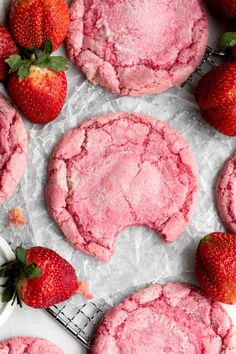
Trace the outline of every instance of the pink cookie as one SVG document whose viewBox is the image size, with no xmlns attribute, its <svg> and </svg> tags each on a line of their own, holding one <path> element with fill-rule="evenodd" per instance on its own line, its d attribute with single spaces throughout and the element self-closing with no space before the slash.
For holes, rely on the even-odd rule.
<svg viewBox="0 0 236 354">
<path fill-rule="evenodd" d="M 73 0 L 71 7 L 71 17 L 70 28 L 67 38 L 67 50 L 70 60 L 80 68 L 88 79 L 95 84 L 99 84 L 114 93 L 137 96 L 158 93 L 162 92 L 185 81 L 198 66 L 205 52 L 208 35 L 208 26 L 206 17 L 199 0 L 124 0 L 120 1 L 114 0 Z"/>
<path fill-rule="evenodd" d="M 235 330 L 229 317 L 226 312 L 220 304 L 212 301 L 208 298 L 196 287 L 179 283 L 168 283 L 165 285 L 154 285 L 142 290 L 128 298 L 124 302 L 110 310 L 103 318 L 98 329 L 92 349 L 92 354 L 164 354 L 168 353 L 177 354 L 236 354 L 236 341 Z"/>
<path fill-rule="evenodd" d="M 113 253 L 115 238 L 124 228 L 134 225 L 145 225 L 159 232 L 167 242 L 173 241 L 184 232 L 192 213 L 196 198 L 197 184 L 195 162 L 187 144 L 179 134 L 169 125 L 151 117 L 133 113 L 116 113 L 93 118 L 66 134 L 56 147 L 52 155 L 48 171 L 48 182 L 46 188 L 46 197 L 51 214 L 64 233 L 67 239 L 77 248 L 104 261 L 109 261 Z"/>
<path fill-rule="evenodd" d="M 231 232 L 236 233 L 236 154 L 234 154 L 227 162 L 220 173 L 217 183 L 216 188 L 216 196 L 218 207 L 219 212 L 222 219 L 225 225 Z"/>
<path fill-rule="evenodd" d="M 28 146 L 27 134 L 20 116 L 12 105 L 5 97 L 0 94 L 0 204 L 2 204 L 13 192 L 20 180 L 26 166 L 27 144 Z"/>
<path fill-rule="evenodd" d="M 0 354 L 63 354 L 64 352 L 57 346 L 49 341 L 45 339 L 28 337 L 16 337 L 11 339 L 0 342 Z"/>
</svg>

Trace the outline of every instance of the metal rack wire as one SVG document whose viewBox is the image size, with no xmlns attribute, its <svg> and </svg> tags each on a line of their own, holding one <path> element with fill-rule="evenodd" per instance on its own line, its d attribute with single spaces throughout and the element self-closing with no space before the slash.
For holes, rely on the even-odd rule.
<svg viewBox="0 0 236 354">
<path fill-rule="evenodd" d="M 51 308 L 46 309 L 46 312 L 72 335 L 84 346 L 89 349 L 97 326 L 101 318 L 110 307 L 105 300 L 101 301 L 93 301 L 85 304 L 80 308 L 70 302 L 70 301 L 63 305 L 59 304 Z"/>
<path fill-rule="evenodd" d="M 70 301 L 66 303 L 62 304 L 46 309 L 47 313 L 61 325 L 83 345 L 87 348 L 90 348 L 97 326 L 101 318 L 111 306 L 103 299 L 89 302 L 81 307 L 77 306 Z M 193 90 L 200 78 L 208 71 L 222 62 L 222 57 L 226 54 L 223 52 L 217 51 L 209 47 L 207 47 L 206 53 L 201 63 L 197 69 L 182 86 L 190 91 Z M 113 304 L 119 302 L 130 293 L 137 290 L 137 286 L 136 288 L 126 290 L 115 294 L 111 299 Z"/>
<path fill-rule="evenodd" d="M 182 84 L 182 87 L 187 87 L 192 86 L 190 87 L 195 87 L 200 78 L 205 74 L 212 68 L 215 67 L 221 63 L 224 56 L 225 56 L 225 52 L 223 51 L 219 51 L 215 50 L 208 46 L 206 52 L 206 53 L 201 63 L 193 74 L 189 77 L 187 81 Z"/>
<path fill-rule="evenodd" d="M 144 284 L 138 286 L 126 289 L 127 290 L 120 291 L 111 296 L 108 304 L 107 300 L 101 299 L 95 301 L 91 301 L 85 304 L 81 307 L 76 306 L 73 302 L 69 300 L 68 302 L 54 306 L 45 310 L 48 314 L 62 326 L 72 335 L 84 346 L 89 349 L 91 345 L 95 332 L 100 320 L 106 312 L 112 307 L 109 303 L 110 303 L 114 305 L 119 303 L 125 298 L 129 295 L 137 291 L 143 287 L 148 284 Z"/>
</svg>

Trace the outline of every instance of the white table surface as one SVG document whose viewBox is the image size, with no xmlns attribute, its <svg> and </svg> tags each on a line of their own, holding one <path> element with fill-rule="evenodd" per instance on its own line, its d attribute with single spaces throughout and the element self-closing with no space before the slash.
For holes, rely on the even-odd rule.
<svg viewBox="0 0 236 354">
<path fill-rule="evenodd" d="M 68 333 L 58 324 L 54 321 L 42 310 L 34 310 L 24 306 L 24 309 L 17 308 L 8 320 L 0 329 L 0 340 L 2 340 L 14 336 L 34 336 L 46 338 L 56 343 L 64 350 L 65 354 L 85 354 L 87 351 Z M 222 27 L 228 28 L 230 26 L 226 24 L 219 26 L 219 22 L 214 20 L 210 16 L 210 34 L 209 45 L 215 48 L 216 39 L 222 31 Z M 236 326 L 236 306 L 227 306 L 227 308 Z"/>
<path fill-rule="evenodd" d="M 78 341 L 73 338 L 73 336 L 68 333 L 58 324 L 52 319 L 50 317 L 47 313 L 42 310 L 35 310 L 25 306 L 22 309 L 19 307 L 15 310 L 13 314 L 4 325 L 0 327 L 0 340 L 6 339 L 10 337 L 17 336 L 33 336 L 45 338 L 50 340 L 57 344 L 64 350 L 65 354 L 85 354 L 87 350 L 83 348 Z"/>
</svg>

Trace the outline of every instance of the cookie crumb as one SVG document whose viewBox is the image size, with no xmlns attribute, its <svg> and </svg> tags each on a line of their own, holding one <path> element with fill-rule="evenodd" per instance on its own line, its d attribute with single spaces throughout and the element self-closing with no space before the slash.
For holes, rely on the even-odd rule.
<svg viewBox="0 0 236 354">
<path fill-rule="evenodd" d="M 8 216 L 8 221 L 6 225 L 6 227 L 10 227 L 12 225 L 17 225 L 15 226 L 19 227 L 26 224 L 26 221 L 24 217 L 20 208 L 14 208 L 10 210 Z"/>
<path fill-rule="evenodd" d="M 88 291 L 87 283 L 83 280 L 82 280 L 78 282 L 78 286 L 77 293 L 84 296 L 88 299 L 93 299 L 93 295 Z"/>
</svg>

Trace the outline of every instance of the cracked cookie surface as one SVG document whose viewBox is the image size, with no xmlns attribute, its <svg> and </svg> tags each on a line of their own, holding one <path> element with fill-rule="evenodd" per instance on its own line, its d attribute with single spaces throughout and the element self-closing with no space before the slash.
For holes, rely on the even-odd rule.
<svg viewBox="0 0 236 354">
<path fill-rule="evenodd" d="M 236 342 L 235 329 L 232 324 L 231 320 L 222 306 L 206 297 L 198 288 L 190 285 L 178 283 L 168 283 L 164 285 L 152 285 L 132 295 L 123 302 L 106 313 L 100 324 L 96 334 L 92 349 L 92 354 L 144 354 L 148 353 L 157 354 L 200 354 L 204 353 L 211 354 L 232 354 L 236 352 Z"/>
<path fill-rule="evenodd" d="M 67 50 L 70 60 L 78 66 L 89 80 L 95 84 L 99 84 L 108 90 L 114 93 L 137 96 L 162 92 L 185 81 L 198 66 L 206 50 L 208 34 L 208 26 L 206 17 L 199 0 L 122 0 L 118 1 L 112 0 L 73 0 L 70 10 L 71 14 L 70 28 L 66 41 Z"/>
<path fill-rule="evenodd" d="M 230 232 L 236 233 L 236 154 L 233 154 L 231 158 L 227 161 L 225 165 L 222 169 L 219 176 L 216 186 L 216 197 L 219 213 L 225 225 Z"/>
<path fill-rule="evenodd" d="M 0 94 L 0 204 L 2 204 L 13 192 L 24 172 L 26 165 L 26 158 L 28 142 L 26 130 L 20 117 L 12 105 L 4 96 Z"/>
<path fill-rule="evenodd" d="M 124 228 L 134 225 L 145 225 L 155 230 L 168 242 L 173 241 L 182 234 L 190 220 L 195 202 L 197 189 L 197 182 L 195 166 L 195 161 L 187 144 L 179 134 L 169 125 L 151 117 L 133 113 L 117 113 L 95 117 L 67 133 L 55 148 L 50 161 L 48 171 L 48 180 L 46 188 L 46 197 L 50 213 L 72 245 L 77 248 L 104 261 L 109 261 L 114 251 L 115 238 Z"/>
<path fill-rule="evenodd" d="M 64 352 L 57 346 L 51 342 L 45 339 L 29 337 L 16 337 L 4 341 L 0 341 L 0 354 L 63 354 Z"/>
</svg>

